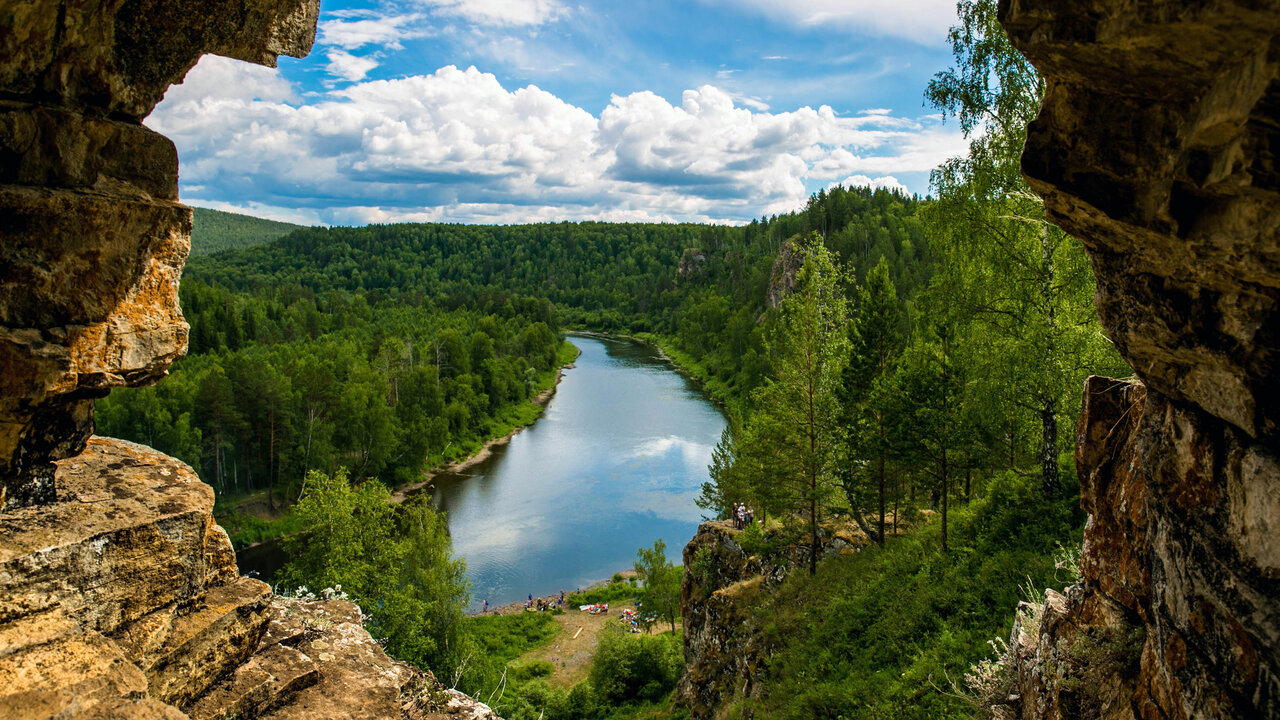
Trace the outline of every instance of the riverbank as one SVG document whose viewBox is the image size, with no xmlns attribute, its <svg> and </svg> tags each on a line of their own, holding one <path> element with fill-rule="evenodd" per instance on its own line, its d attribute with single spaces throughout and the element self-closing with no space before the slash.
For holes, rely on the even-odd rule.
<svg viewBox="0 0 1280 720">
<path fill-rule="evenodd" d="M 443 473 L 457 473 L 483 461 L 491 455 L 495 447 L 509 443 L 514 436 L 537 421 L 556 392 L 566 370 L 574 368 L 574 362 L 582 352 L 566 340 L 558 352 L 556 370 L 549 384 L 522 405 L 515 406 L 507 415 L 508 420 L 474 450 L 463 457 L 436 464 L 424 471 L 422 480 L 392 488 L 391 502 L 402 503 L 431 484 L 435 477 Z M 270 511 L 265 500 L 267 490 L 241 498 L 221 508 L 215 507 L 215 518 L 228 531 L 237 552 L 254 549 L 281 540 L 297 531 L 296 524 L 291 522 L 291 506 L 278 506 Z M 255 541 L 242 544 L 236 530 L 243 525 L 253 525 Z"/>
<path fill-rule="evenodd" d="M 577 604 L 583 603 L 571 604 L 570 599 L 581 600 L 583 596 L 608 587 L 617 583 L 619 578 L 630 587 L 632 592 L 638 591 L 630 584 L 634 578 L 638 578 L 638 574 L 632 567 L 618 572 L 608 579 L 596 581 L 583 588 L 576 588 L 571 591 L 566 589 L 566 600 L 563 609 L 568 610 L 572 604 L 572 610 L 577 610 Z M 518 614 L 526 611 L 526 601 L 519 601 L 499 606 L 491 607 L 488 611 L 474 612 L 468 612 L 472 616 L 497 616 Z M 559 593 L 533 598 L 535 608 L 540 600 L 546 607 L 555 608 L 560 597 Z"/>
<path fill-rule="evenodd" d="M 670 338 L 654 333 L 645 332 L 634 334 L 581 330 L 570 330 L 567 334 L 610 339 L 624 339 L 642 344 L 652 349 L 660 359 L 670 364 L 677 373 L 694 383 L 711 401 L 723 410 L 729 407 L 733 398 L 733 393 L 729 387 L 714 378 L 693 356 L 678 349 Z"/>
<path fill-rule="evenodd" d="M 555 394 L 566 370 L 574 369 L 574 362 L 581 353 L 576 347 L 572 360 L 559 366 L 552 384 L 533 397 L 529 402 L 539 408 L 538 412 L 529 422 L 515 426 L 503 435 L 492 437 L 481 444 L 480 449 L 466 457 L 441 466 L 437 466 L 426 472 L 422 481 L 398 487 L 393 490 L 391 500 L 397 503 L 403 503 L 415 494 L 430 485 L 436 476 L 443 473 L 457 474 L 484 461 L 491 456 L 495 447 L 508 444 L 515 436 L 529 427 L 541 417 L 542 412 Z"/>
</svg>

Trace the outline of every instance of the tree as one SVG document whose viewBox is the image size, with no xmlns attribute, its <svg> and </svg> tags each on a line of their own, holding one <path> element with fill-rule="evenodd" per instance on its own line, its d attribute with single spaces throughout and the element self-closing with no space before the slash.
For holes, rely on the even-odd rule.
<svg viewBox="0 0 1280 720">
<path fill-rule="evenodd" d="M 843 387 L 846 422 L 849 428 L 849 443 L 846 469 L 842 478 L 853 515 L 866 530 L 860 510 L 859 484 L 865 486 L 867 478 L 872 480 L 878 508 L 878 532 L 868 532 L 869 536 L 883 544 L 886 536 L 886 465 L 892 452 L 890 411 L 896 390 L 892 385 L 894 363 L 901 350 L 901 307 L 885 260 L 882 256 L 859 290 L 857 314 L 852 325 L 850 361 L 844 374 Z"/>
<path fill-rule="evenodd" d="M 1011 388 L 1014 404 L 1038 417 L 1040 429 L 1038 457 L 1042 489 L 1048 497 L 1058 492 L 1059 414 L 1071 403 L 1086 370 L 1081 358 L 1095 359 L 1102 350 L 1085 347 L 1102 338 L 1090 303 L 1094 280 L 1081 245 L 1045 220 L 1042 201 L 1029 190 L 1018 169 L 1028 123 L 1037 115 L 1045 83 L 1028 61 L 1013 47 L 997 18 L 997 0 L 962 0 L 957 5 L 961 23 L 948 34 L 957 66 L 934 76 L 926 96 L 935 107 L 957 117 L 970 143 L 969 156 L 950 160 L 934 172 L 931 180 L 938 193 L 938 202 L 923 213 L 931 239 L 943 257 L 940 281 L 953 287 L 960 307 L 995 337 L 989 346 L 1007 372 L 996 377 Z"/>
<path fill-rule="evenodd" d="M 652 548 L 639 548 L 634 566 L 635 570 L 643 584 L 642 600 L 645 608 L 655 611 L 659 616 L 667 619 L 674 634 L 676 618 L 679 616 L 680 588 L 683 573 L 682 568 L 676 566 L 667 560 L 665 542 L 661 539 L 657 539 Z"/>
<path fill-rule="evenodd" d="M 831 256 L 816 233 L 798 239 L 798 253 L 804 258 L 794 292 L 781 301 L 774 332 L 765 344 L 773 360 L 773 375 L 752 395 L 757 412 L 751 421 L 749 450 L 738 456 L 746 461 L 756 495 L 772 505 L 789 498 L 792 509 L 807 515 L 810 539 L 809 573 L 815 574 L 818 550 L 818 515 L 837 479 L 845 439 L 839 397 L 842 375 L 848 356 L 847 312 L 842 273 L 838 271 Z"/>
<path fill-rule="evenodd" d="M 901 425 L 898 433 L 907 440 L 905 452 L 909 460 L 931 470 L 941 518 L 941 550 L 948 551 L 948 513 L 951 490 L 951 473 L 956 463 L 956 451 L 966 446 L 971 428 L 964 422 L 966 401 L 964 369 L 956 358 L 957 345 L 954 328 L 944 322 L 932 325 L 928 337 L 919 339 L 908 349 L 902 365 L 902 374 L 898 380 L 905 409 L 898 417 Z"/>
<path fill-rule="evenodd" d="M 294 511 L 304 530 L 286 540 L 286 549 L 292 559 L 280 572 L 280 582 L 287 587 L 305 586 L 313 590 L 339 587 L 371 616 L 371 631 L 384 641 L 392 656 L 438 669 L 449 668 L 462 657 L 466 641 L 462 611 L 470 597 L 463 561 L 452 558 L 444 519 L 422 500 L 401 507 L 391 503 L 389 490 L 373 479 L 352 487 L 343 468 L 331 475 L 313 471 L 308 474 L 305 493 Z"/>
</svg>

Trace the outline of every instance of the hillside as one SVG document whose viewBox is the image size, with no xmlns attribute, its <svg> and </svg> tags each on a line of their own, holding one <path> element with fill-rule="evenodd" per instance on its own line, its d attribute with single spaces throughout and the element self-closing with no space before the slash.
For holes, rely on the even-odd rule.
<svg viewBox="0 0 1280 720">
<path fill-rule="evenodd" d="M 191 239 L 191 257 L 208 255 L 229 250 L 245 248 L 266 243 L 299 229 L 304 226 L 245 215 L 198 207 L 194 207 L 193 231 Z"/>
</svg>

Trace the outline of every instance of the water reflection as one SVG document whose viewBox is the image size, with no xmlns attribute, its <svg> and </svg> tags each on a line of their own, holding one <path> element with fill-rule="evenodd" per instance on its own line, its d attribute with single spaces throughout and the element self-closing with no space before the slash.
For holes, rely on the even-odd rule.
<svg viewBox="0 0 1280 720">
<path fill-rule="evenodd" d="M 486 460 L 458 476 L 437 477 L 435 503 L 448 514 L 455 552 L 467 560 L 476 604 L 487 597 L 492 605 L 578 587 L 631 566 L 637 548 L 664 537 L 674 558 L 696 529 L 701 511 L 694 504 L 725 418 L 687 381 L 639 343 L 590 337 L 575 337 L 570 340 L 583 351 L 540 420 Z"/>
</svg>

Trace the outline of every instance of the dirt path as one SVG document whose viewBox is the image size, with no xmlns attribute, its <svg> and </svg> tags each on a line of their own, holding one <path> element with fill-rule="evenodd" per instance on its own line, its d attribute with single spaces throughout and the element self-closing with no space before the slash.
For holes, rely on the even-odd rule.
<svg viewBox="0 0 1280 720">
<path fill-rule="evenodd" d="M 550 642 L 521 656 L 520 661 L 545 660 L 552 664 L 554 671 L 547 680 L 553 686 L 568 689 L 587 678 L 591 662 L 599 642 L 599 634 L 610 625 L 620 626 L 619 613 L 623 608 L 632 607 L 634 600 L 624 600 L 610 604 L 610 613 L 600 615 L 592 615 L 575 607 L 553 617 L 558 627 L 557 633 Z M 660 634 L 655 626 L 653 634 Z"/>
</svg>

